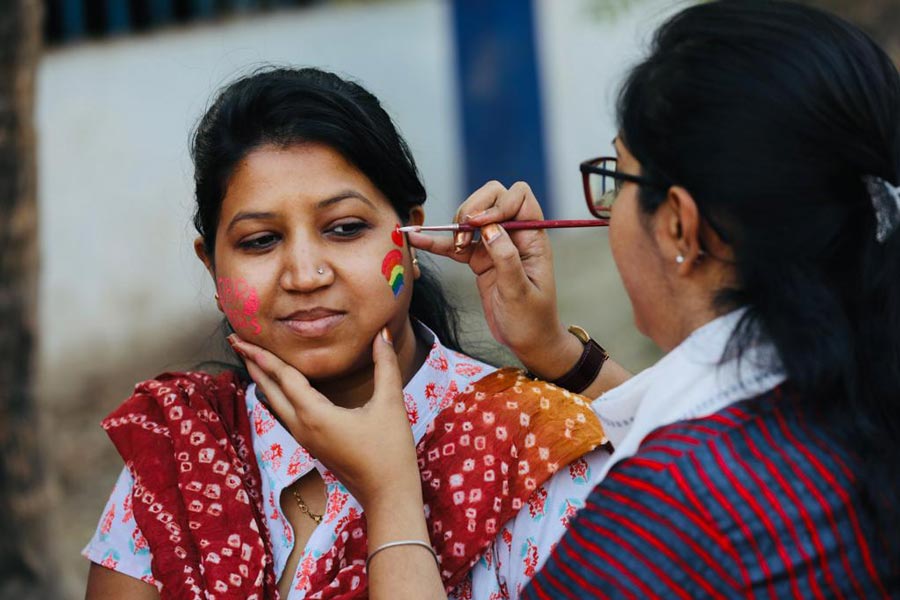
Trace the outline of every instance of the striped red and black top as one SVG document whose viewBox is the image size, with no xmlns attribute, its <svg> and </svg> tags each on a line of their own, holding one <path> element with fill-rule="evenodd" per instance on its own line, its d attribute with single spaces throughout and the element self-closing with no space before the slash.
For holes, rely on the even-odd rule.
<svg viewBox="0 0 900 600">
<path fill-rule="evenodd" d="M 595 488 L 551 556 L 523 594 L 523 598 L 724 598 L 747 597 L 776 598 L 900 598 L 900 573 L 884 551 L 858 491 L 857 458 L 834 443 L 827 431 L 806 417 L 797 399 L 780 387 L 761 396 L 732 405 L 708 417 L 661 427 L 646 438 L 637 453 L 614 466 L 604 481 Z"/>
</svg>

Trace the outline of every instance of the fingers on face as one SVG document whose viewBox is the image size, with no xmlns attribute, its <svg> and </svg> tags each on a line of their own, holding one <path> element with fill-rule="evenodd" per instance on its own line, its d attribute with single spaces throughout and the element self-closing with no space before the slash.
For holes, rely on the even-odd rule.
<svg viewBox="0 0 900 600">
<path fill-rule="evenodd" d="M 373 398 L 402 396 L 402 377 L 396 353 L 393 345 L 384 339 L 383 334 L 378 334 L 373 342 L 374 378 L 375 392 Z"/>
<path fill-rule="evenodd" d="M 267 350 L 243 340 L 233 334 L 228 339 L 232 346 L 244 359 L 245 365 L 252 379 L 263 392 L 272 408 L 289 425 L 295 424 L 297 408 L 288 396 L 285 390 L 290 390 L 291 396 L 312 401 L 318 395 L 310 394 L 311 387 L 306 378 L 295 369 Z"/>
</svg>

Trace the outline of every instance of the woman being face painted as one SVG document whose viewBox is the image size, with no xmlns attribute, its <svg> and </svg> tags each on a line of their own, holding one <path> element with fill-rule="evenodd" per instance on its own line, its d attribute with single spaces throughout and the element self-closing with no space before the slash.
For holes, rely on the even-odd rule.
<svg viewBox="0 0 900 600">
<path fill-rule="evenodd" d="M 371 395 L 372 364 L 371 341 L 385 325 L 392 334 L 402 370 L 410 375 L 422 363 L 427 347 L 418 347 L 408 313 L 415 279 L 421 273 L 402 234 L 396 231 L 401 218 L 386 197 L 364 174 L 333 149 L 318 142 L 286 146 L 262 145 L 238 162 L 230 178 L 220 211 L 213 261 L 205 253 L 202 239 L 197 240 L 197 250 L 217 283 L 219 306 L 237 334 L 264 348 L 299 370 L 334 402 L 348 407 L 364 403 Z M 401 220 L 421 224 L 424 211 L 416 205 Z"/>
<path fill-rule="evenodd" d="M 126 464 L 95 535 L 83 553 L 93 562 L 87 597 L 183 597 L 211 593 L 217 597 L 302 598 L 367 598 L 369 552 L 397 539 L 416 540 L 440 558 L 443 588 L 455 598 L 493 598 L 523 587 L 579 507 L 606 457 L 600 426 L 584 401 L 509 369 L 498 370 L 461 352 L 454 313 L 437 281 L 418 262 L 398 226 L 423 223 L 425 194 L 409 150 L 376 98 L 356 84 L 317 69 L 277 69 L 243 78 L 226 87 L 200 121 L 193 142 L 197 207 L 195 249 L 216 285 L 216 305 L 224 315 L 242 366 L 224 374 L 176 373 L 137 385 L 136 392 L 103 423 Z M 378 420 L 410 423 L 402 448 L 366 442 L 371 455 L 408 452 L 416 470 L 379 480 L 388 489 L 419 488 L 426 509 L 412 529 L 366 529 L 361 499 L 296 440 L 306 428 L 288 398 L 300 393 L 306 401 L 375 415 Z M 327 439 L 329 448 L 350 448 L 360 443 L 356 430 L 345 429 Z M 405 495 L 390 504 L 398 510 L 409 502 Z"/>
</svg>

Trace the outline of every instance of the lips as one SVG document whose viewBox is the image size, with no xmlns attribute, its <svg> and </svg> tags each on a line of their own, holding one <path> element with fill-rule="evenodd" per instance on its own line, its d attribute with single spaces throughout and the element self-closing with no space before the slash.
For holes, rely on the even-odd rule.
<svg viewBox="0 0 900 600">
<path fill-rule="evenodd" d="M 317 307 L 312 309 L 298 310 L 278 320 L 294 333 L 305 338 L 313 338 L 325 336 L 338 326 L 346 316 L 346 312 L 325 308 Z"/>
</svg>

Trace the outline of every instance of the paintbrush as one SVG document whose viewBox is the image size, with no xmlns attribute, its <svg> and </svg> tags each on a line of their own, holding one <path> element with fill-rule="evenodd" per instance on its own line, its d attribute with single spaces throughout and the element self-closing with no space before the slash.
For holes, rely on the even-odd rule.
<svg viewBox="0 0 900 600">
<path fill-rule="evenodd" d="M 582 220 L 526 220 L 508 221 L 496 223 L 508 231 L 565 228 L 598 227 L 609 225 L 609 220 L 603 219 L 586 219 Z M 400 227 L 399 232 L 451 231 L 468 232 L 479 230 L 482 226 L 474 226 L 467 223 L 425 226 L 415 225 Z"/>
</svg>

